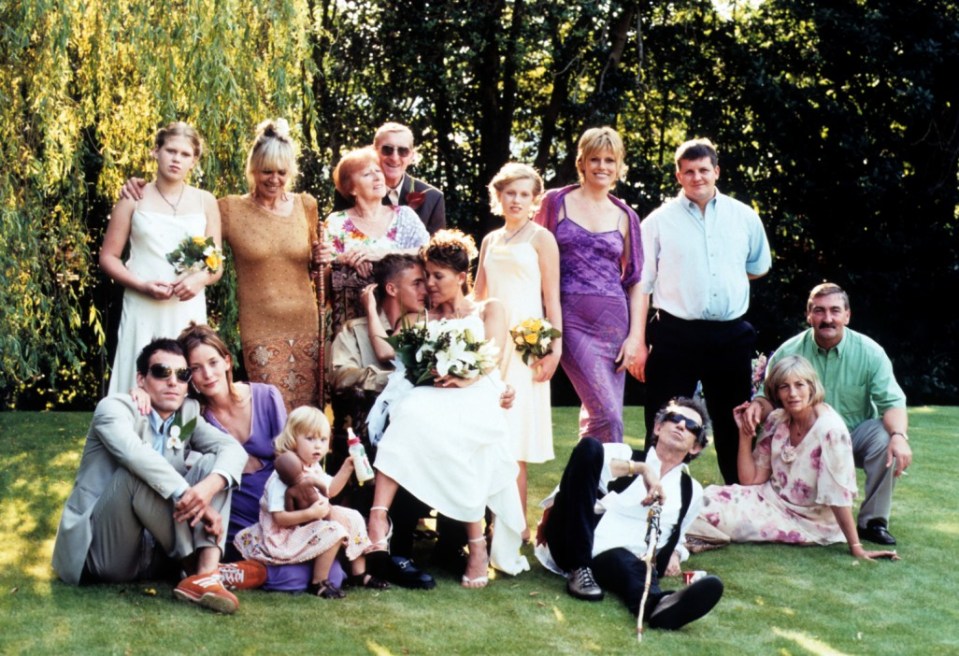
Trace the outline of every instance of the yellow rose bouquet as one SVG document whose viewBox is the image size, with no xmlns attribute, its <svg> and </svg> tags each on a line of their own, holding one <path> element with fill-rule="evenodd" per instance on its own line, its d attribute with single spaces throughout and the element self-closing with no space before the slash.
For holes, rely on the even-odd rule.
<svg viewBox="0 0 959 656">
<path fill-rule="evenodd" d="M 521 354 L 523 362 L 528 365 L 530 358 L 540 358 L 552 352 L 551 342 L 562 335 L 561 331 L 553 327 L 551 323 L 545 319 L 533 318 L 523 321 L 510 330 L 510 335 L 517 351 Z"/>
<path fill-rule="evenodd" d="M 185 238 L 175 249 L 166 256 L 167 261 L 172 264 L 177 274 L 201 271 L 215 273 L 220 270 L 224 260 L 222 250 L 215 245 L 212 236 L 195 236 Z"/>
</svg>

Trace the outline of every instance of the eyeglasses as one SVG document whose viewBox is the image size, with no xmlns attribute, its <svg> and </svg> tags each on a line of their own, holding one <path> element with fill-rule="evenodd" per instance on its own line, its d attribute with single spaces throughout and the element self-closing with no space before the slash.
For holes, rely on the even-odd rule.
<svg viewBox="0 0 959 656">
<path fill-rule="evenodd" d="M 703 426 L 697 423 L 692 419 L 676 412 L 667 412 L 663 418 L 666 421 L 677 424 L 684 425 L 687 430 L 694 434 L 698 434 L 703 430 Z"/>
<path fill-rule="evenodd" d="M 381 145 L 380 150 L 381 154 L 385 156 L 392 156 L 394 152 L 398 153 L 400 157 L 404 158 L 409 156 L 412 152 L 409 147 L 395 147 L 391 145 Z"/>
<path fill-rule="evenodd" d="M 156 363 L 149 366 L 149 374 L 153 377 L 160 380 L 166 380 L 174 373 L 178 381 L 183 383 L 187 383 L 191 380 L 192 372 L 189 368 L 179 368 L 175 369 L 166 365 Z"/>
</svg>

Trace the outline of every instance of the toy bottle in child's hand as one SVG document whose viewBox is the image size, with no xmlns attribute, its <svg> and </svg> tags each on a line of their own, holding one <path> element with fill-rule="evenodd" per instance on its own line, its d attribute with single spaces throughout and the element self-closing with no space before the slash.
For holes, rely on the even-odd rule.
<svg viewBox="0 0 959 656">
<path fill-rule="evenodd" d="M 374 478 L 374 471 L 368 460 L 364 447 L 360 440 L 355 434 L 352 429 L 348 427 L 348 451 L 353 461 L 356 478 L 360 485 Z"/>
</svg>

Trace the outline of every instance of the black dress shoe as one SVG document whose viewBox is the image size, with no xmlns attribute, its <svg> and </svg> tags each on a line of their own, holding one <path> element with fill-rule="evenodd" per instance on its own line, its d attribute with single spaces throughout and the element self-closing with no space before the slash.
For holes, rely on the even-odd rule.
<svg viewBox="0 0 959 656">
<path fill-rule="evenodd" d="M 392 556 L 389 561 L 380 571 L 379 576 L 395 585 L 410 589 L 432 590 L 436 584 L 432 576 L 418 568 L 411 559 L 399 556 Z"/>
<path fill-rule="evenodd" d="M 888 532 L 886 520 L 879 518 L 875 518 L 868 521 L 865 527 L 857 526 L 858 535 L 860 539 L 883 545 L 896 545 L 896 539 Z"/>
<path fill-rule="evenodd" d="M 649 626 L 656 629 L 675 630 L 706 615 L 719 601 L 723 593 L 724 587 L 722 582 L 717 576 L 706 576 L 682 589 L 662 597 L 649 617 Z"/>
</svg>

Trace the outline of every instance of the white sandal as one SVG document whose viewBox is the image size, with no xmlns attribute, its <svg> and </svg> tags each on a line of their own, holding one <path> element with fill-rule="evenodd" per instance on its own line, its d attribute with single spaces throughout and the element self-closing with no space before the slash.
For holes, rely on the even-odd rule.
<svg viewBox="0 0 959 656">
<path fill-rule="evenodd" d="M 478 589 L 486 587 L 489 582 L 488 572 L 489 564 L 489 558 L 487 554 L 486 565 L 486 569 L 487 573 L 478 577 L 470 578 L 464 573 L 461 580 L 461 585 L 466 588 L 473 589 Z M 467 540 L 468 543 L 486 543 L 486 538 L 484 535 L 477 538 Z M 472 547 L 470 547 L 470 553 L 472 556 Z"/>
<path fill-rule="evenodd" d="M 381 510 L 385 513 L 388 524 L 388 528 L 386 536 L 375 542 L 372 542 L 370 547 L 366 552 L 367 555 L 380 553 L 389 554 L 390 550 L 390 543 L 393 533 L 393 526 L 392 521 L 389 516 L 389 508 L 382 506 L 374 506 L 370 508 L 370 513 Z"/>
</svg>

